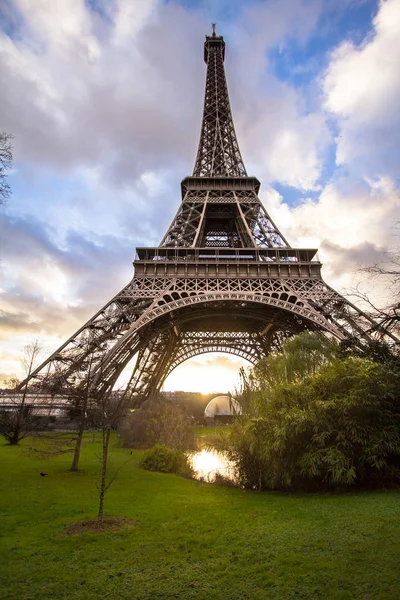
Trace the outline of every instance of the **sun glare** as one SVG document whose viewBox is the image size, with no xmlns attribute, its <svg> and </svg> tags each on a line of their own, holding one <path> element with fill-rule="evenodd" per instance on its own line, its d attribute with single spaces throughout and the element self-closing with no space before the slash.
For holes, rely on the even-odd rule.
<svg viewBox="0 0 400 600">
<path fill-rule="evenodd" d="M 172 391 L 179 390 L 206 393 L 234 392 L 239 384 L 239 369 L 243 366 L 248 366 L 248 362 L 231 355 L 223 354 L 215 354 L 209 353 L 209 354 L 189 360 L 184 363 L 175 369 L 166 380 L 163 387 L 164 391 Z"/>
</svg>

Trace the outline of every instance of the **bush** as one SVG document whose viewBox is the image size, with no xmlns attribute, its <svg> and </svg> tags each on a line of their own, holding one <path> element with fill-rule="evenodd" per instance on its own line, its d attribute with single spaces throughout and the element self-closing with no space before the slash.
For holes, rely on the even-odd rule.
<svg viewBox="0 0 400 600">
<path fill-rule="evenodd" d="M 254 393 L 259 397 L 253 404 L 254 412 L 239 420 L 233 428 L 231 438 L 231 457 L 236 464 L 241 484 L 247 487 L 261 489 L 289 489 L 302 490 L 327 489 L 357 485 L 372 487 L 383 486 L 400 481 L 400 373 L 389 364 L 378 364 L 365 359 L 350 357 L 346 359 L 336 359 L 315 374 L 293 382 L 279 384 Z"/>
<path fill-rule="evenodd" d="M 136 410 L 127 417 L 121 429 L 121 433 L 125 447 L 144 448 L 150 448 L 157 444 L 164 445 L 183 452 L 196 449 L 196 444 L 193 421 L 185 412 L 170 401 L 158 396 L 148 399 L 140 408 Z"/>
<path fill-rule="evenodd" d="M 168 447 L 164 445 L 157 445 L 145 452 L 139 466 L 146 470 L 167 473 L 190 474 L 191 470 L 187 458 L 183 452 Z"/>
</svg>

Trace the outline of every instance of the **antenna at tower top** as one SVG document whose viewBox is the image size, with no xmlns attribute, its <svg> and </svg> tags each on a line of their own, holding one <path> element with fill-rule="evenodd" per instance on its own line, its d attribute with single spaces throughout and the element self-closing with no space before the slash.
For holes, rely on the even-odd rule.
<svg viewBox="0 0 400 600">
<path fill-rule="evenodd" d="M 216 23 L 212 23 L 212 36 L 215 37 L 216 35 Z"/>
</svg>

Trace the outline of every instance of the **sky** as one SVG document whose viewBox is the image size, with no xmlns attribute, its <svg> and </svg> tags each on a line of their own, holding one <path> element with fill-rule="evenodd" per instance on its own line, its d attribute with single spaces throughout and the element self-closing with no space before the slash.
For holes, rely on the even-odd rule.
<svg viewBox="0 0 400 600">
<path fill-rule="evenodd" d="M 400 0 L 174 0 L 2 0 L 0 14 L 0 130 L 13 134 L 14 165 L 8 179 L 14 194 L 0 210 L 0 380 L 22 375 L 20 360 L 24 345 L 38 337 L 46 353 L 54 350 L 132 279 L 135 246 L 158 246 L 180 203 L 180 180 L 192 173 L 200 134 L 206 68 L 203 59 L 203 42 L 214 21 L 226 42 L 226 72 L 235 127 L 247 172 L 261 179 L 260 200 L 292 246 L 318 248 L 325 281 L 345 295 L 359 284 L 376 302 L 384 303 L 393 290 L 365 279 L 358 269 L 382 261 L 400 245 L 395 225 L 400 216 Z M 226 392 L 235 386 L 241 358 L 209 354 L 192 359 L 176 369 L 166 381 L 165 389 Z"/>
</svg>

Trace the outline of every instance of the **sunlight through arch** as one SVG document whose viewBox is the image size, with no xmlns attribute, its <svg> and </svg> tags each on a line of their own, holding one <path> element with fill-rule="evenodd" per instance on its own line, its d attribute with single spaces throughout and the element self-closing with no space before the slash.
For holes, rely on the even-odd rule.
<svg viewBox="0 0 400 600">
<path fill-rule="evenodd" d="M 171 391 L 182 390 L 190 392 L 200 392 L 204 394 L 210 393 L 227 392 L 233 392 L 239 387 L 239 371 L 242 367 L 247 368 L 251 365 L 247 360 L 227 353 L 216 353 L 211 352 L 188 359 L 184 362 L 174 369 L 166 379 L 162 389 L 165 391 Z"/>
</svg>

